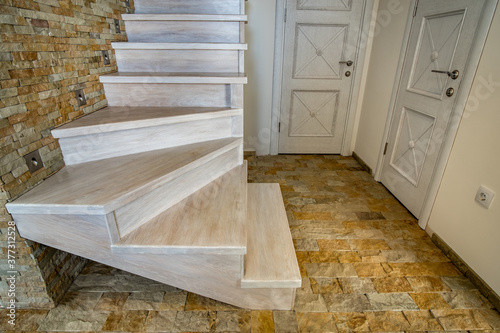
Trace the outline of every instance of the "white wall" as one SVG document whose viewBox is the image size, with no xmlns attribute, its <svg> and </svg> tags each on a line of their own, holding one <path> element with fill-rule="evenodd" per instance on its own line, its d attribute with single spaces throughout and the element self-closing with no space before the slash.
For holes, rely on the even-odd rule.
<svg viewBox="0 0 500 333">
<path fill-rule="evenodd" d="M 409 9 L 410 1 L 390 0 L 380 0 L 378 10 L 377 20 L 371 52 L 364 93 L 357 129 L 355 129 L 355 136 L 354 152 L 370 167 L 375 170 L 380 150 L 391 97 L 399 60 Z"/>
<path fill-rule="evenodd" d="M 435 232 L 477 273 L 496 291 L 500 295 L 500 264 L 498 258 L 500 254 L 500 91 L 500 67 L 498 63 L 500 56 L 500 16 L 497 10 L 476 75 L 462 121 L 459 128 L 451 154 L 428 224 L 429 231 Z M 481 184 L 495 191 L 497 195 L 488 211 L 474 201 L 475 194 Z"/>
<path fill-rule="evenodd" d="M 244 130 L 245 150 L 252 149 L 256 150 L 258 155 L 268 155 L 270 151 L 270 139 L 272 100 L 273 70 L 274 52 L 274 40 L 276 5 L 276 0 L 251 0 L 247 2 L 247 13 L 249 18 L 249 22 L 246 26 L 246 40 L 249 45 L 249 49 L 245 55 L 245 69 L 249 82 L 245 87 L 245 99 L 244 106 L 245 110 L 244 125 Z"/>
</svg>

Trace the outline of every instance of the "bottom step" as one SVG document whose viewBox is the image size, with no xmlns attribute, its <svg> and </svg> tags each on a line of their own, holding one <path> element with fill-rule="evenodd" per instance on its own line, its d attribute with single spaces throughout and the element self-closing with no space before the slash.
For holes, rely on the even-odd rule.
<svg viewBox="0 0 500 333">
<path fill-rule="evenodd" d="M 245 275 L 240 285 L 244 288 L 301 288 L 301 276 L 295 252 L 279 184 L 253 184 L 247 184 L 247 230 L 248 234 L 247 253 L 245 260 Z"/>
</svg>

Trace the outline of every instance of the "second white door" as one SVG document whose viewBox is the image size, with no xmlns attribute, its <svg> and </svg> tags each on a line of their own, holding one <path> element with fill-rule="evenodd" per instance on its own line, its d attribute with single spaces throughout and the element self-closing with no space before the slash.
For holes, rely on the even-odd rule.
<svg viewBox="0 0 500 333">
<path fill-rule="evenodd" d="M 337 154 L 341 152 L 348 112 L 351 103 L 354 75 L 357 67 L 358 47 L 365 1 L 339 0 L 287 0 L 283 69 L 279 145 L 279 153 L 316 153 Z"/>
</svg>

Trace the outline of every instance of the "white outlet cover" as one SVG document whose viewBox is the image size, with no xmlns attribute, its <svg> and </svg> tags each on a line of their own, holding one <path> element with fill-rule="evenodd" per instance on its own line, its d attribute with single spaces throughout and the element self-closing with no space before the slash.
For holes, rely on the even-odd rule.
<svg viewBox="0 0 500 333">
<path fill-rule="evenodd" d="M 477 191 L 475 199 L 479 204 L 488 209 L 491 205 L 492 202 L 495 195 L 493 191 L 482 185 L 481 185 Z"/>
</svg>

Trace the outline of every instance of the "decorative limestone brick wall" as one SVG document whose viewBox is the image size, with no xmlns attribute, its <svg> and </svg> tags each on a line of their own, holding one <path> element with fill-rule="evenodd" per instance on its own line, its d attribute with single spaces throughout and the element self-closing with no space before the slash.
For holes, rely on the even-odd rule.
<svg viewBox="0 0 500 333">
<path fill-rule="evenodd" d="M 10 299 L 7 277 L 16 271 L 15 296 L 17 308 L 43 308 L 52 307 L 59 301 L 86 263 L 85 259 L 23 239 L 15 232 L 15 257 L 15 269 L 8 260 L 8 224 L 11 219 L 4 205 L 24 193 L 64 166 L 62 154 L 57 141 L 51 136 L 51 129 L 106 106 L 107 104 L 102 86 L 99 82 L 99 75 L 117 70 L 115 58 L 110 43 L 114 41 L 127 41 L 120 14 L 131 11 L 129 1 L 113 0 L 1 0 L 0 5 L 0 239 L 2 254 L 0 258 L 0 305 L 5 306 Z M 30 173 L 24 155 L 38 150 L 44 166 L 34 173 Z M 80 107 L 74 92 L 82 88 L 88 102 Z M 110 64 L 105 65 L 102 51 L 109 51 Z M 115 23 L 119 23 L 121 32 L 117 32 Z"/>
</svg>

